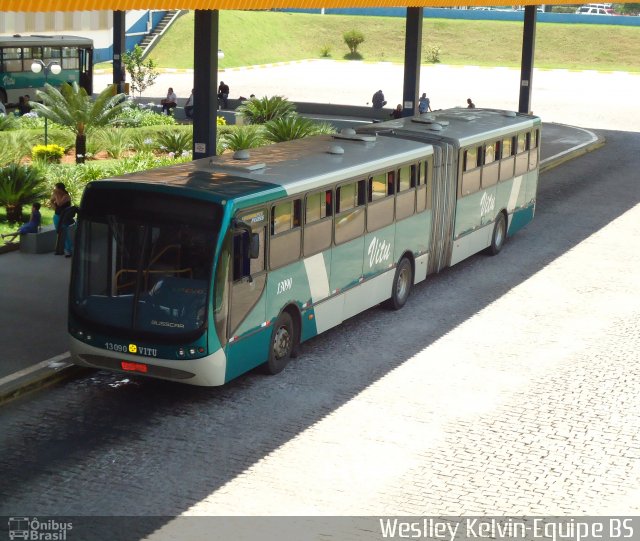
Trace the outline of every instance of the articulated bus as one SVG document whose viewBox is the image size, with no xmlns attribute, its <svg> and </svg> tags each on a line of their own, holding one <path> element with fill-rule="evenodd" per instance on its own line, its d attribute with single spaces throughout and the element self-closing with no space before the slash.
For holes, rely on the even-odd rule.
<svg viewBox="0 0 640 541">
<path fill-rule="evenodd" d="M 9 103 L 14 104 L 19 101 L 19 97 L 28 94 L 34 99 L 35 90 L 43 90 L 46 78 L 48 83 L 54 86 L 59 86 L 65 82 L 76 82 L 91 95 L 93 76 L 93 41 L 87 38 L 64 35 L 57 36 L 39 35 L 15 35 L 11 36 L 0 36 L 0 100 L 5 104 Z M 45 74 L 44 70 L 34 73 L 31 67 L 35 60 L 41 60 L 45 66 L 58 63 L 62 70 L 57 74 L 52 72 Z"/>
<path fill-rule="evenodd" d="M 533 116 L 480 109 L 470 113 L 455 109 L 436 113 L 440 129 L 430 143 L 421 131 L 439 129 L 426 116 L 373 125 L 361 134 L 349 129 L 335 136 L 318 136 L 89 183 L 84 193 L 80 208 L 69 298 L 69 330 L 73 362 L 85 366 L 200 385 L 220 385 L 258 366 L 275 375 L 297 354 L 300 343 L 383 301 L 392 309 L 401 309 L 414 286 L 429 275 L 484 249 L 496 255 L 507 237 L 534 217 L 541 121 Z"/>
</svg>

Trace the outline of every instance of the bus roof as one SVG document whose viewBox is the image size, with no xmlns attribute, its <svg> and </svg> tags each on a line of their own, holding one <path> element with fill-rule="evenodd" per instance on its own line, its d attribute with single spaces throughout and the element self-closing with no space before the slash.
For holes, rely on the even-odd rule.
<svg viewBox="0 0 640 541">
<path fill-rule="evenodd" d="M 201 159 L 177 166 L 172 166 L 125 175 L 108 180 L 117 182 L 142 183 L 170 187 L 190 189 L 218 200 L 239 199 L 269 192 L 282 193 L 283 188 L 289 196 L 346 179 L 384 169 L 390 165 L 413 161 L 427 156 L 433 153 L 432 145 L 382 136 L 368 136 L 363 140 L 345 139 L 328 135 L 322 135 L 251 149 L 245 159 L 238 159 L 237 153 Z"/>
<path fill-rule="evenodd" d="M 452 108 L 389 121 L 357 129 L 359 133 L 377 133 L 381 134 L 388 130 L 400 135 L 427 141 L 445 141 L 459 147 L 480 142 L 493 137 L 497 138 L 517 130 L 530 128 L 541 123 L 540 118 L 530 115 L 509 111 L 490 109 L 484 109 Z"/>
<path fill-rule="evenodd" d="M 25 35 L 16 34 L 9 36 L 0 36 L 0 47 L 16 47 L 25 46 L 29 47 L 40 46 L 57 46 L 61 45 L 76 46 L 93 47 L 93 40 L 83 37 L 68 35 Z"/>
</svg>

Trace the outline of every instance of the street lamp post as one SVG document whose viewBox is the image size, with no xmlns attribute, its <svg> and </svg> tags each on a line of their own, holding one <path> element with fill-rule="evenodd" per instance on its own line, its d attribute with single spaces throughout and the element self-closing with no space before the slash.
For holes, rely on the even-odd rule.
<svg viewBox="0 0 640 541">
<path fill-rule="evenodd" d="M 58 61 L 52 61 L 46 64 L 40 59 L 35 59 L 32 64 L 31 67 L 32 72 L 37 74 L 43 71 L 44 73 L 45 84 L 47 84 L 49 72 L 55 75 L 61 74 L 62 68 Z M 44 143 L 46 147 L 48 143 L 48 120 L 45 116 L 45 134 Z"/>
</svg>

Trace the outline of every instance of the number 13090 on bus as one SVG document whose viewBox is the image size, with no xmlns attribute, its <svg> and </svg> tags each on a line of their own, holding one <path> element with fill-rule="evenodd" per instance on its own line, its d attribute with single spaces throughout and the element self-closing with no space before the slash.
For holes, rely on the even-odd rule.
<svg viewBox="0 0 640 541">
<path fill-rule="evenodd" d="M 79 214 L 69 300 L 69 328 L 72 358 L 79 365 L 205 386 L 221 385 L 257 366 L 274 375 L 283 370 L 303 342 L 382 302 L 396 311 L 405 305 L 414 285 L 482 250 L 495 256 L 510 237 L 534 217 L 539 165 L 541 119 L 529 115 L 490 109 L 451 109 L 345 130 L 335 136 L 321 135 L 138 173 L 92 182 L 85 189 Z"/>
</svg>

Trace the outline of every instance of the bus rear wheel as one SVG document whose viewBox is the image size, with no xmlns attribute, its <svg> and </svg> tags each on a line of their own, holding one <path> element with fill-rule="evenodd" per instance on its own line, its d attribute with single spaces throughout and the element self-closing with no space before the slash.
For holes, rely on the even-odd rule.
<svg viewBox="0 0 640 541">
<path fill-rule="evenodd" d="M 504 213 L 500 212 L 496 218 L 493 231 L 491 244 L 488 249 L 488 253 L 491 255 L 496 255 L 500 252 L 503 247 L 506 240 L 506 222 L 505 218 Z"/>
<path fill-rule="evenodd" d="M 391 297 L 387 302 L 387 307 L 393 310 L 399 310 L 405 305 L 409 297 L 413 283 L 413 271 L 410 259 L 403 257 L 397 266 L 392 288 Z"/>
<path fill-rule="evenodd" d="M 272 375 L 277 374 L 283 370 L 295 354 L 297 343 L 297 333 L 291 315 L 286 311 L 281 313 L 273 329 L 270 345 L 269 358 L 264 367 L 266 373 Z"/>
</svg>

